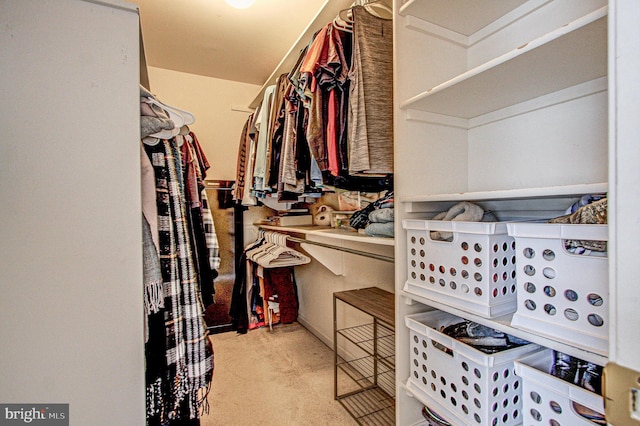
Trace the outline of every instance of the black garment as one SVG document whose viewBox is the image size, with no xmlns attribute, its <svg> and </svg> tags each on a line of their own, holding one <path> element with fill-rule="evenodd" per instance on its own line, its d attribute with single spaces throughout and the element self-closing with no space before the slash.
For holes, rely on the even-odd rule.
<svg viewBox="0 0 640 426">
<path fill-rule="evenodd" d="M 209 262 L 209 251 L 206 242 L 206 238 L 203 226 L 203 221 L 201 207 L 190 208 L 190 227 L 192 235 L 194 258 L 196 269 L 199 275 L 200 291 L 203 305 L 203 309 L 214 303 L 214 280 L 218 275 L 217 271 L 211 269 Z"/>
<path fill-rule="evenodd" d="M 298 108 L 296 116 L 296 130 L 295 155 L 296 175 L 298 179 L 304 179 L 306 186 L 309 182 L 309 175 L 311 163 L 311 154 L 306 134 L 306 130 L 308 123 L 308 116 L 309 112 L 307 108 Z"/>
<path fill-rule="evenodd" d="M 373 211 L 380 208 L 384 204 L 393 201 L 393 191 L 389 191 L 388 193 L 379 199 L 371 203 L 364 208 L 358 211 L 351 216 L 350 221 L 350 226 L 356 229 L 364 229 L 369 223 L 369 214 Z"/>
<path fill-rule="evenodd" d="M 248 245 L 237 259 L 236 269 L 236 273 L 230 306 L 229 315 L 231 318 L 232 328 L 242 335 L 248 332 L 248 309 L 246 297 L 247 287 L 246 277 L 247 273 L 246 265 L 247 261 L 246 252 L 262 244 L 263 240 L 258 240 L 252 244 Z"/>
</svg>

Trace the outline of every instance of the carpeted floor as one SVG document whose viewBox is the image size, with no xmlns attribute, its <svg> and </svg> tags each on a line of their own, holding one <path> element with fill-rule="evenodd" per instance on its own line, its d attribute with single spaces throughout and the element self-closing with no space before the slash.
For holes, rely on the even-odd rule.
<svg viewBox="0 0 640 426">
<path fill-rule="evenodd" d="M 288 425 L 312 425 L 356 425 L 355 421 L 333 397 L 333 351 L 298 323 L 286 325 L 278 325 L 271 333 L 267 327 L 250 331 L 244 335 L 231 332 L 211 335 L 215 353 L 215 366 L 212 388 L 208 398 L 211 411 L 201 419 L 201 426 Z"/>
</svg>

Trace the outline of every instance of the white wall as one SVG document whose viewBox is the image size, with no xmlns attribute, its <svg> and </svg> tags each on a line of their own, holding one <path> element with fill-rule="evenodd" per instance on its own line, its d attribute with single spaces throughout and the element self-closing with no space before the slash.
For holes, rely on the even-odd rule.
<svg viewBox="0 0 640 426">
<path fill-rule="evenodd" d="M 196 122 L 190 126 L 200 142 L 211 165 L 207 175 L 207 179 L 235 180 L 238 146 L 243 126 L 250 113 L 247 109 L 249 104 L 260 90 L 261 86 L 201 76 L 152 67 L 148 68 L 151 91 L 162 101 L 195 114 Z M 238 111 L 231 108 L 245 110 Z"/>
<path fill-rule="evenodd" d="M 118 9 L 79 0 L 1 0 L 0 9 L 0 83 L 0 127 L 2 134 L 0 153 L 0 403 L 69 403 L 71 425 L 143 425 L 145 417 L 140 183 L 138 20 L 136 10 L 117 0 Z"/>
</svg>

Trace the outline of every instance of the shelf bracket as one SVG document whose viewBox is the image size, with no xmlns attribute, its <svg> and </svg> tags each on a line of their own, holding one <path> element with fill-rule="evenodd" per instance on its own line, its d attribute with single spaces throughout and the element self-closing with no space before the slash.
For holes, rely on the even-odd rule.
<svg viewBox="0 0 640 426">
<path fill-rule="evenodd" d="M 328 248 L 310 243 L 302 242 L 301 247 L 311 256 L 332 272 L 334 275 L 343 276 L 344 274 L 344 262 L 342 253 L 337 254 L 334 249 Z"/>
</svg>

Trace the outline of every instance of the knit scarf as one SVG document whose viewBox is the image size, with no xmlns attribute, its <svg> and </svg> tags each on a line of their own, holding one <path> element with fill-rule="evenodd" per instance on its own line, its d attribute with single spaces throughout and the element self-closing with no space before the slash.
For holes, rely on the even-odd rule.
<svg viewBox="0 0 640 426">
<path fill-rule="evenodd" d="M 213 372 L 213 352 L 203 319 L 203 309 L 200 297 L 198 278 L 194 268 L 193 246 L 190 236 L 181 163 L 180 152 L 173 140 L 162 140 L 154 146 L 144 145 L 154 169 L 156 180 L 160 261 L 164 298 L 164 320 L 160 326 L 164 326 L 165 335 L 164 350 L 165 355 L 163 372 L 154 378 L 147 377 L 147 415 L 160 416 L 160 423 L 165 424 L 173 420 L 199 418 L 201 406 L 206 409 L 206 400 Z"/>
</svg>

